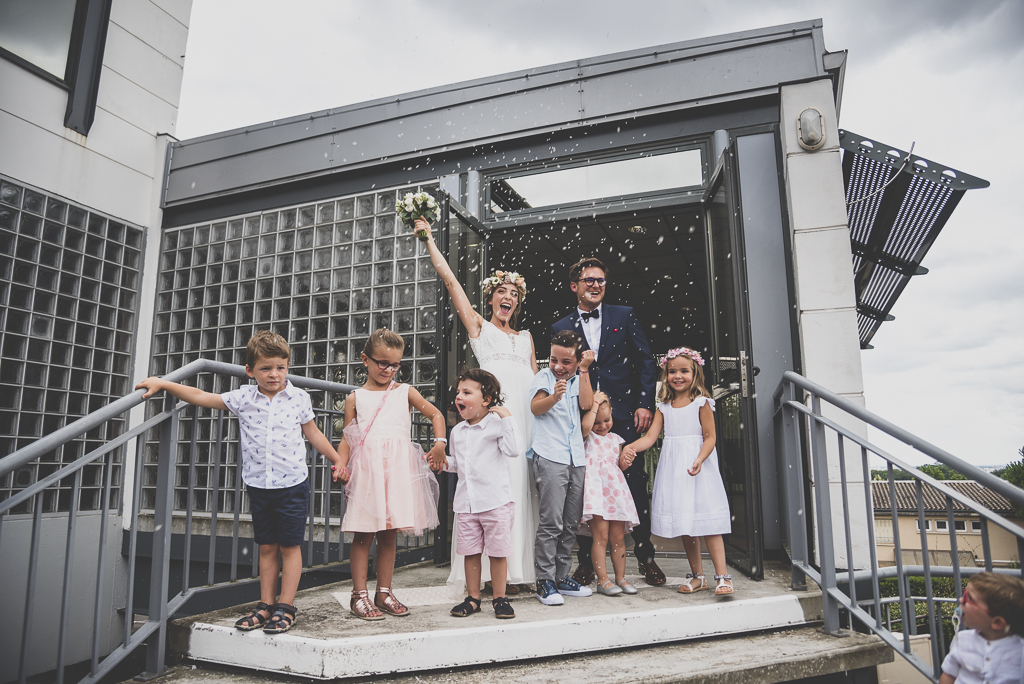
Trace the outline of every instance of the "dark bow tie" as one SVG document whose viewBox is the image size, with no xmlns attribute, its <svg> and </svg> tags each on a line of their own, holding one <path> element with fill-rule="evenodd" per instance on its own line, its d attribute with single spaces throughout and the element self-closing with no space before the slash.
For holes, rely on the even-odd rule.
<svg viewBox="0 0 1024 684">
<path fill-rule="evenodd" d="M 591 318 L 595 319 L 599 319 L 600 315 L 600 310 L 595 310 L 591 312 L 582 312 L 580 316 L 581 320 L 585 321 L 591 319 Z"/>
</svg>

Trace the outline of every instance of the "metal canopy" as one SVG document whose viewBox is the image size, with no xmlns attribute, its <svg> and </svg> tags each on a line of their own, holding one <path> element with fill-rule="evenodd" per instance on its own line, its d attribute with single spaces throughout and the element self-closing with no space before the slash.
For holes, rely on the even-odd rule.
<svg viewBox="0 0 1024 684">
<path fill-rule="evenodd" d="M 870 341 L 882 323 L 895 319 L 889 312 L 912 277 L 927 273 L 921 262 L 966 190 L 990 186 L 987 181 L 850 132 L 840 130 L 840 143 L 844 151 L 843 167 L 857 301 L 859 337 L 862 349 L 871 349 Z"/>
</svg>

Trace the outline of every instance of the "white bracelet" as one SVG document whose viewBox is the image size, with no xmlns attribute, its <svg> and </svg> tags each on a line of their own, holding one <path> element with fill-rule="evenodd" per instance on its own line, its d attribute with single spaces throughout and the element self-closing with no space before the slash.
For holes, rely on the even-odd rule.
<svg viewBox="0 0 1024 684">
<path fill-rule="evenodd" d="M 440 442 L 447 443 L 448 440 L 444 437 L 434 437 L 433 440 L 436 444 L 436 442 Z"/>
</svg>

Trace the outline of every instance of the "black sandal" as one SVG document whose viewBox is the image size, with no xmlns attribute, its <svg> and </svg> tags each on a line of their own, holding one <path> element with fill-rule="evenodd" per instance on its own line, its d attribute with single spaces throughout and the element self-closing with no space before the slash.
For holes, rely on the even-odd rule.
<svg viewBox="0 0 1024 684">
<path fill-rule="evenodd" d="M 451 609 L 450 614 L 456 617 L 467 617 L 470 615 L 481 611 L 481 603 L 480 599 L 467 596 L 463 602 Z"/>
<path fill-rule="evenodd" d="M 269 618 L 269 614 L 273 612 L 273 607 L 263 602 L 259 602 L 255 610 L 236 621 L 235 627 L 242 631 L 249 631 L 263 627 Z M 264 611 L 268 613 L 268 617 L 261 616 L 260 611 Z"/>
<path fill-rule="evenodd" d="M 499 597 L 492 600 L 492 604 L 495 613 L 495 617 L 499 619 L 511 619 L 515 617 L 515 613 L 509 601 L 506 597 Z"/>
<path fill-rule="evenodd" d="M 263 629 L 265 633 L 277 634 L 287 632 L 293 625 L 295 621 L 297 610 L 293 605 L 279 603 L 275 606 L 273 615 L 270 617 Z"/>
</svg>

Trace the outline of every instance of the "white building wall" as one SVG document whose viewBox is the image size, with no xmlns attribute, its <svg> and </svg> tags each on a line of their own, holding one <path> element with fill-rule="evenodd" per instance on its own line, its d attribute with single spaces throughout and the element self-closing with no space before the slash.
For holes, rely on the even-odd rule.
<svg viewBox="0 0 1024 684">
<path fill-rule="evenodd" d="M 851 252 L 834 96 L 831 79 L 781 87 L 780 129 L 785 158 L 784 169 L 789 212 L 799 324 L 800 344 L 805 377 L 860 405 L 864 404 L 863 385 Z M 864 481 L 859 447 L 846 443 L 846 470 L 851 517 L 854 559 L 869 559 L 868 520 L 861 514 L 865 509 Z M 847 568 L 838 446 L 833 434 L 828 445 L 829 466 L 828 483 L 830 489 L 837 567 Z M 809 106 L 817 109 L 824 115 L 826 136 L 824 147 L 812 152 L 804 149 L 798 143 L 797 121 L 801 112 Z M 867 438 L 866 427 L 824 404 L 823 414 Z"/>
<path fill-rule="evenodd" d="M 166 148 L 175 131 L 192 0 L 114 0 L 107 33 L 94 122 L 87 137 L 63 127 L 68 93 L 55 84 L 0 57 L 0 174 L 144 229 L 146 238 L 135 338 L 133 379 L 144 376 L 148 370 L 155 284 L 162 217 L 160 202 Z M 51 617 L 59 615 L 61 595 L 49 589 L 62 581 L 42 578 L 37 588 L 28 675 L 53 668 L 58 622 Z M 100 641 L 101 655 L 119 642 L 125 580 L 124 569 L 119 567 L 104 588 Z M 0 555 L 0 573 L 13 587 L 25 587 L 27 566 L 23 561 L 29 544 L 28 520 L 22 529 L 4 529 L 4 553 Z M 54 525 L 47 525 L 39 563 L 49 575 L 63 572 L 63 517 Z M 77 539 L 83 560 L 89 543 L 95 550 L 99 515 L 83 516 Z M 119 512 L 109 518 L 108 559 L 119 559 L 121 517 Z M 122 505 L 126 511 L 131 505 L 133 456 L 126 456 Z M 74 574 L 76 588 L 94 585 L 95 577 L 87 563 L 79 563 Z M 89 658 L 88 645 L 79 638 L 69 645 L 67 663 Z M 2 672 L 17 672 L 14 648 L 0 658 Z M 15 593 L 15 611 L 20 617 L 24 608 L 24 591 Z M 141 405 L 132 414 L 132 424 L 142 419 Z"/>
</svg>

